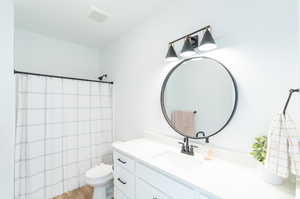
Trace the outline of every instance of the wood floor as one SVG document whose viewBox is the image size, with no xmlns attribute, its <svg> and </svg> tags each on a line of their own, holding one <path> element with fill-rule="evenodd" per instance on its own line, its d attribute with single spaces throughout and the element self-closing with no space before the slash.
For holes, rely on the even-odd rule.
<svg viewBox="0 0 300 199">
<path fill-rule="evenodd" d="M 52 199 L 92 199 L 93 193 L 93 188 L 90 186 L 86 186 L 79 188 L 75 190 L 68 192 L 54 198 Z"/>
</svg>

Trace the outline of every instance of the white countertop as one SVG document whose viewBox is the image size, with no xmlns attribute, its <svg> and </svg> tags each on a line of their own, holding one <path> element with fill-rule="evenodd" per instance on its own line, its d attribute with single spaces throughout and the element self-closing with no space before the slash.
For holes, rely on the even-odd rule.
<svg viewBox="0 0 300 199">
<path fill-rule="evenodd" d="M 204 160 L 202 154 L 196 154 L 194 157 L 179 153 L 180 145 L 176 148 L 172 146 L 148 139 L 142 138 L 144 139 L 137 139 L 125 142 L 117 142 L 113 144 L 113 148 L 118 151 L 126 154 L 134 158 L 152 168 L 188 186 L 199 189 L 203 193 L 213 198 L 220 199 L 295 199 L 295 185 L 291 183 L 286 183 L 282 185 L 270 185 L 262 180 L 257 169 L 246 166 L 214 157 L 213 160 Z M 182 167 L 177 164 L 163 160 L 164 154 L 168 156 L 168 152 L 176 153 L 182 162 L 178 164 L 190 163 L 195 160 L 196 166 L 189 167 L 187 164 Z"/>
</svg>

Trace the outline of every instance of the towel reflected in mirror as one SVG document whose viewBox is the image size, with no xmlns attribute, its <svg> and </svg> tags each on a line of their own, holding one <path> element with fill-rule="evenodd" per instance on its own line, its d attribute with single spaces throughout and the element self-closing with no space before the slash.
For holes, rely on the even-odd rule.
<svg viewBox="0 0 300 199">
<path fill-rule="evenodd" d="M 172 124 L 174 125 L 174 128 L 180 131 L 185 135 L 191 137 L 195 137 L 195 116 L 194 111 L 178 111 L 178 110 L 172 112 L 171 117 Z"/>
</svg>

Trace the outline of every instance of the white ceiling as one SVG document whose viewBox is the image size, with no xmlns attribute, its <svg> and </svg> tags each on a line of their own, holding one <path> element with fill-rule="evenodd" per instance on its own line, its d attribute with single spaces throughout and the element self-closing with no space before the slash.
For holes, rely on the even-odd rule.
<svg viewBox="0 0 300 199">
<path fill-rule="evenodd" d="M 121 36 L 121 34 L 132 28 L 136 25 L 165 7 L 174 0 L 15 0 L 15 13 L 16 27 L 43 34 L 60 39 L 71 41 L 94 47 L 100 47 L 112 40 Z M 88 18 L 89 9 L 92 4 L 106 13 L 110 15 L 106 21 L 101 23 L 96 22 Z"/>
</svg>

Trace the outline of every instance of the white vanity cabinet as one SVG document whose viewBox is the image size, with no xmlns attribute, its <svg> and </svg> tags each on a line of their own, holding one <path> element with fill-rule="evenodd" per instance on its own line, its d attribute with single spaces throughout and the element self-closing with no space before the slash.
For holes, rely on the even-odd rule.
<svg viewBox="0 0 300 199">
<path fill-rule="evenodd" d="M 136 198 L 151 199 L 171 199 L 163 193 L 157 189 L 139 178 L 136 178 Z"/>
<path fill-rule="evenodd" d="M 113 143 L 114 157 L 114 184 L 115 186 L 114 199 L 242 199 L 295 199 L 295 185 L 292 183 L 286 183 L 280 186 L 270 185 L 262 180 L 255 166 L 251 167 L 248 163 L 246 166 L 239 161 L 225 160 L 216 157 L 212 160 L 204 160 L 200 153 L 190 156 L 180 153 L 178 147 L 155 140 L 144 138 L 122 142 L 117 142 Z M 229 153 L 230 157 L 236 154 Z"/>
<path fill-rule="evenodd" d="M 210 199 L 206 197 L 201 195 L 197 191 L 192 188 L 182 184 L 168 177 L 157 170 L 149 167 L 137 160 L 117 151 L 114 151 L 114 179 L 115 193 L 114 198 L 117 199 Z"/>
</svg>

